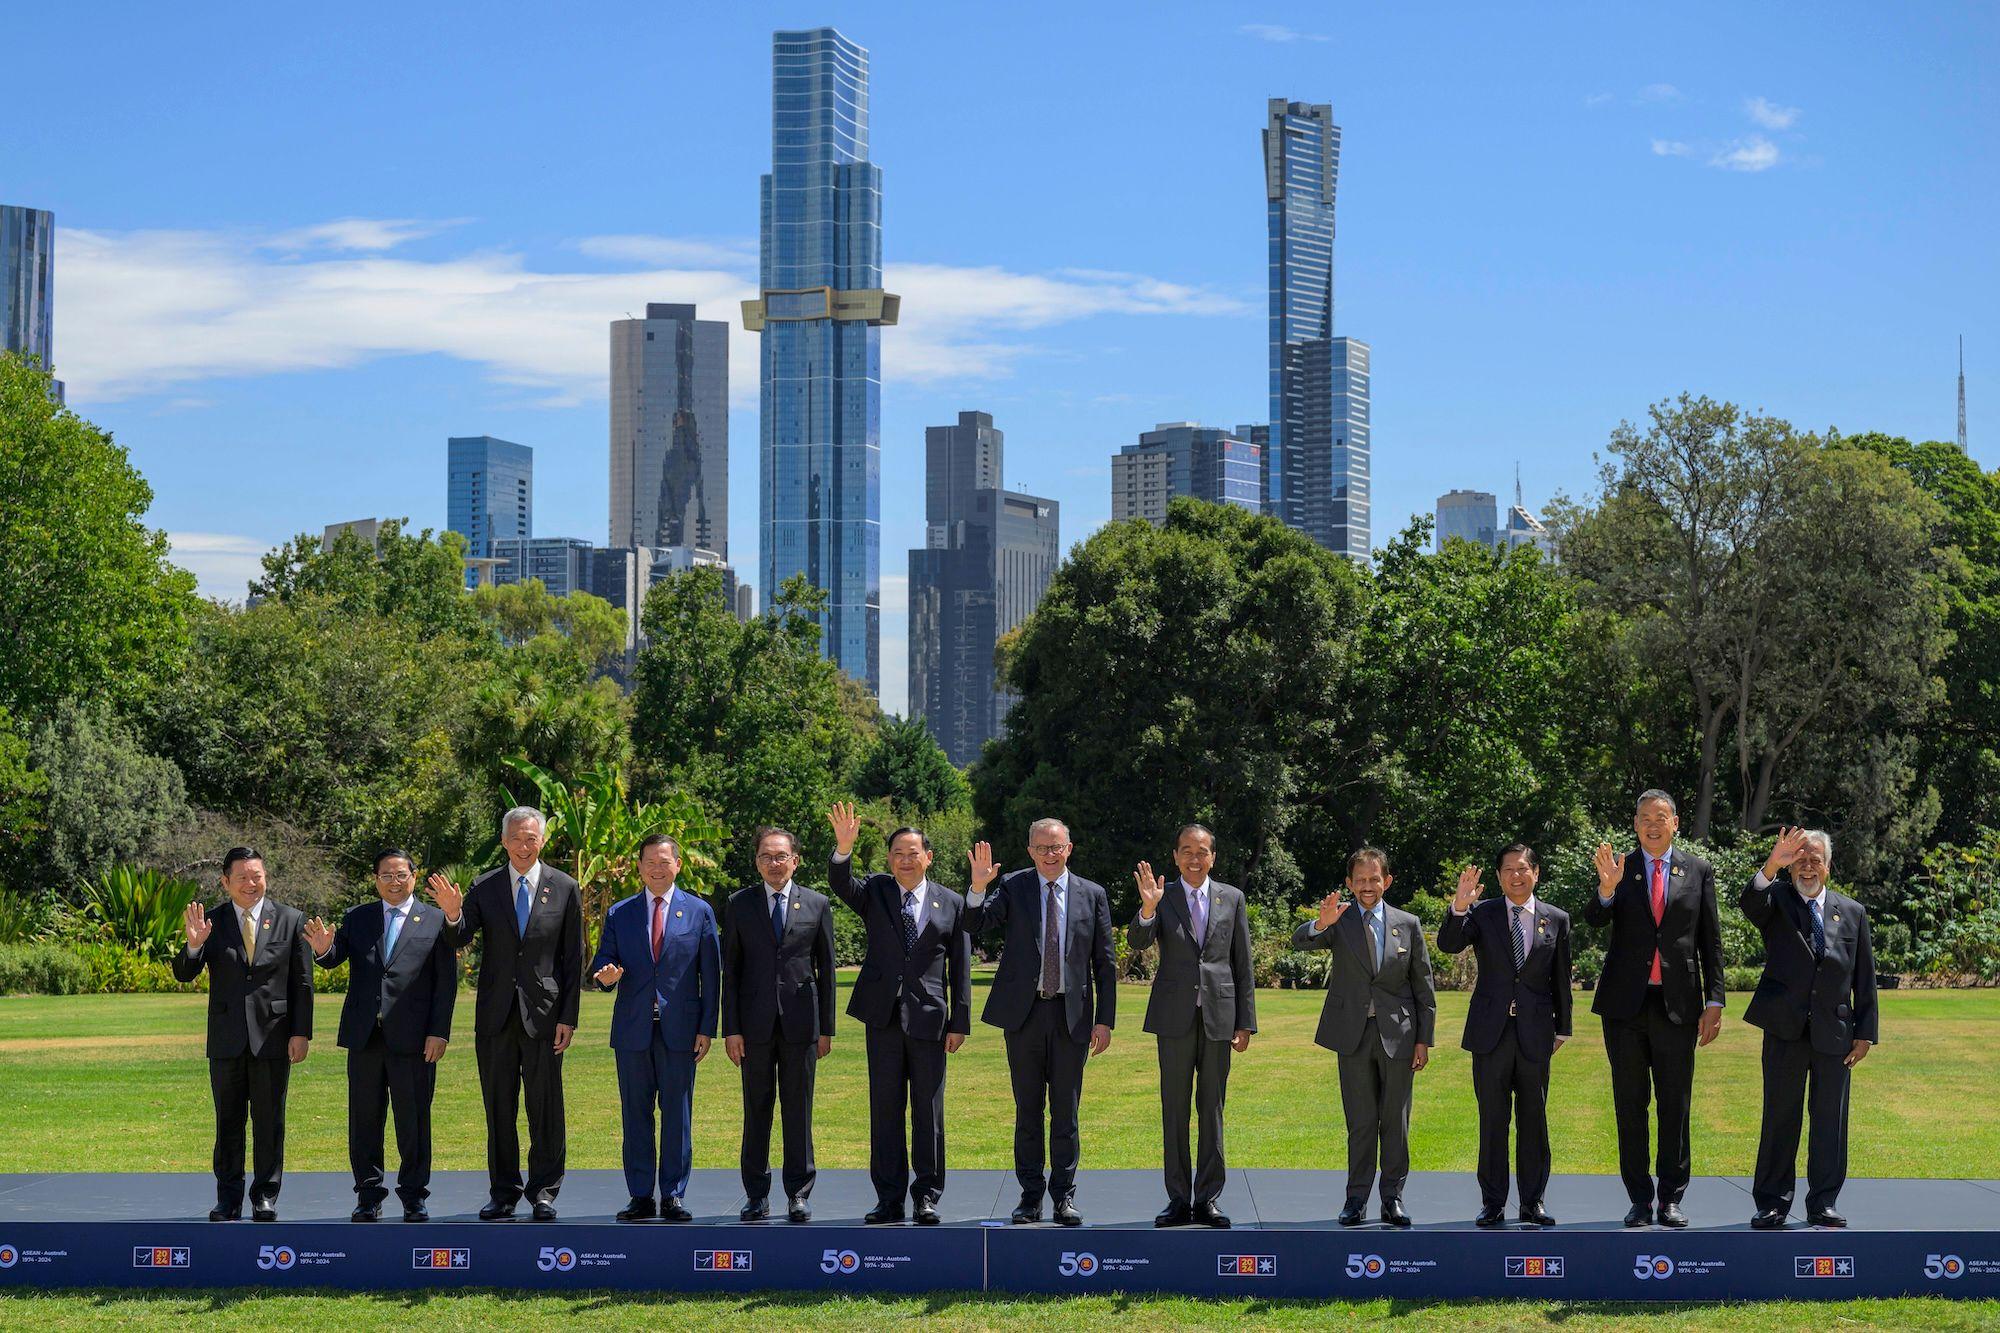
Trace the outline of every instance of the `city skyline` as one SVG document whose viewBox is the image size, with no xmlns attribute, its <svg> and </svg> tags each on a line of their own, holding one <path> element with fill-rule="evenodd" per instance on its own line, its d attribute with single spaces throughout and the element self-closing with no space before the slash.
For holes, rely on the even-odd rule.
<svg viewBox="0 0 2000 1333">
<path fill-rule="evenodd" d="M 1374 542 L 1383 542 L 1450 485 L 1493 484 L 1497 459 L 1522 458 L 1533 504 L 1587 487 L 1610 427 L 1685 387 L 1820 427 L 1953 437 L 1957 330 L 1965 327 L 1972 454 L 1995 386 L 1977 314 L 1993 305 L 1995 261 L 1977 240 L 1995 171 L 1952 127 L 1991 118 L 1994 100 L 1969 54 L 1993 44 L 1994 17 L 1968 9 L 1899 25 L 1854 7 L 1811 29 L 1714 5 L 1651 24 L 1616 15 L 1343 15 L 1336 42 L 1186 5 L 1136 27 L 1117 12 L 1074 15 L 1062 50 L 1049 51 L 1032 12 L 994 22 L 888 6 L 868 13 L 621 14 L 552 44 L 523 41 L 501 5 L 474 45 L 385 9 L 305 69 L 278 60 L 237 83 L 220 76 L 221 31 L 244 52 L 282 48 L 292 21 L 249 33 L 213 13 L 176 26 L 135 11 L 88 96 L 33 59 L 21 66 L 22 93 L 47 110 L 47 133 L 0 147 L 6 201 L 57 213 L 57 357 L 77 408 L 114 430 L 155 486 L 152 516 L 209 589 L 235 595 L 264 547 L 351 513 L 408 514 L 418 526 L 445 527 L 432 450 L 440 437 L 484 432 L 536 445 L 536 530 L 605 540 L 606 323 L 667 300 L 723 314 L 758 289 L 754 176 L 767 165 L 770 33 L 800 17 L 825 18 L 872 48 L 874 156 L 892 168 L 884 286 L 905 296 L 906 317 L 884 344 L 882 540 L 893 553 L 922 545 L 922 428 L 976 404 L 1008 422 L 1010 483 L 1062 500 L 1070 543 L 1108 516 L 1108 456 L 1156 421 L 1262 422 L 1266 277 L 1259 155 L 1247 128 L 1272 96 L 1333 104 L 1345 131 L 1339 327 L 1367 335 L 1385 366 L 1375 392 Z M 755 520 L 753 339 L 731 319 L 734 548 Z M 503 113 L 458 105 L 419 70 L 504 70 L 530 89 Z M 691 120 L 701 131 L 632 150 L 592 130 L 636 115 Z M 1113 155 L 1067 152 L 1077 127 L 1118 117 L 1136 96 L 1148 111 Z M 882 697 L 896 708 L 903 589 L 883 578 Z M 87 41 L 77 19 L 38 10 L 14 21 L 28 50 Z M 1192 58 L 1203 65 L 1202 98 L 1157 99 L 1145 71 Z M 216 87 L 166 138 L 145 109 L 174 99 L 182 78 Z M 700 53 L 663 89 L 621 71 L 647 50 Z M 1817 92 L 1868 76 L 1866 111 Z M 379 67 L 381 94 L 358 104 L 337 90 Z M 1861 365 L 1844 351 L 1860 327 L 1878 349 Z M 1406 77 L 1420 45 L 1426 78 Z"/>
</svg>

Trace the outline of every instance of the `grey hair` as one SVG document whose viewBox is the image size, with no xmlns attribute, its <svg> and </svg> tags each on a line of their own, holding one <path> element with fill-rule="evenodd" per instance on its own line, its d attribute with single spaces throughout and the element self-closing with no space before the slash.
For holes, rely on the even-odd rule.
<svg viewBox="0 0 2000 1333">
<path fill-rule="evenodd" d="M 501 822 L 501 837 L 503 841 L 511 832 L 513 827 L 529 820 L 536 822 L 540 830 L 545 832 L 547 820 L 541 810 L 528 806 L 517 806 L 507 811 L 503 816 Z"/>
<path fill-rule="evenodd" d="M 1806 842 L 1817 844 L 1821 853 L 1822 859 L 1830 869 L 1833 857 L 1833 845 L 1830 835 L 1823 831 L 1817 830 L 1806 830 L 1803 835 Z"/>
<path fill-rule="evenodd" d="M 1065 822 L 1057 818 L 1049 817 L 1036 820 L 1029 826 L 1028 835 L 1031 842 L 1038 832 L 1061 829 L 1065 841 L 1070 839 L 1070 830 Z"/>
<path fill-rule="evenodd" d="M 1663 789 L 1653 788 L 1645 791 L 1640 794 L 1635 804 L 1635 812 L 1651 801 L 1660 801 L 1667 804 L 1671 813 L 1678 815 L 1677 805 L 1673 796 Z"/>
</svg>

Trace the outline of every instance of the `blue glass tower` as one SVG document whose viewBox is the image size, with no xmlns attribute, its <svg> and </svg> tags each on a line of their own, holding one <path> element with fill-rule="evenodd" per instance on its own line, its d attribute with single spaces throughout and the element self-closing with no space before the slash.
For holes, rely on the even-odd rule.
<svg viewBox="0 0 2000 1333">
<path fill-rule="evenodd" d="M 35 360 L 44 372 L 52 371 L 53 321 L 53 217 L 50 212 L 21 206 L 0 205 L 0 351 Z M 64 397 L 61 381 L 53 381 L 52 391 L 59 402 Z"/>
<path fill-rule="evenodd" d="M 1264 490 L 1271 513 L 1329 548 L 1365 560 L 1370 552 L 1369 347 L 1360 341 L 1333 336 L 1335 201 L 1341 137 L 1329 105 L 1270 100 L 1263 137 L 1267 197 L 1269 288 L 1269 395 L 1271 418 Z"/>
<path fill-rule="evenodd" d="M 899 300 L 881 289 L 881 171 L 868 160 L 868 53 L 832 28 L 773 33 L 773 168 L 761 181 L 761 296 L 744 304 L 745 328 L 761 334 L 760 522 L 762 581 L 767 599 L 794 573 L 830 594 L 821 640 L 827 657 L 879 695 L 880 547 L 880 325 L 896 323 Z"/>
<path fill-rule="evenodd" d="M 488 436 L 448 437 L 447 528 L 466 537 L 469 558 L 497 556 L 496 543 L 508 539 L 525 540 L 533 536 L 532 513 L 533 452 L 530 447 Z M 471 587 L 476 577 L 468 570 L 467 583 Z"/>
</svg>

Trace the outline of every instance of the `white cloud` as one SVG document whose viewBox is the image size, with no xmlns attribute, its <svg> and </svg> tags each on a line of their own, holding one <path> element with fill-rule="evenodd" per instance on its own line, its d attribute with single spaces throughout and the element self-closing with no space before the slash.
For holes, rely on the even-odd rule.
<svg viewBox="0 0 2000 1333">
<path fill-rule="evenodd" d="M 1584 98 L 1584 106 L 1589 107 L 1596 107 L 1608 104 L 1614 100 L 1614 94 L 1601 92 L 1588 95 Z"/>
<path fill-rule="evenodd" d="M 1693 153 L 1693 147 L 1685 142 L 1656 139 L 1651 140 L 1651 152 L 1657 156 L 1687 156 Z"/>
<path fill-rule="evenodd" d="M 1754 173 L 1766 170 L 1778 164 L 1781 157 L 1780 151 L 1774 143 L 1758 134 L 1734 142 L 1717 152 L 1709 161 L 1709 165 L 1729 170 Z"/>
<path fill-rule="evenodd" d="M 246 598 L 250 581 L 262 575 L 261 557 L 273 547 L 273 543 L 242 535 L 192 532 L 170 532 L 168 536 L 172 562 L 196 575 L 200 595 L 239 603 Z"/>
<path fill-rule="evenodd" d="M 392 249 L 406 242 L 431 236 L 461 224 L 464 220 L 427 221 L 412 219 L 380 219 L 346 218 L 278 233 L 263 241 L 264 248 L 288 252 L 327 250 L 346 252 L 377 252 Z"/>
<path fill-rule="evenodd" d="M 1331 39 L 1325 34 L 1305 33 L 1283 25 L 1259 23 L 1251 23 L 1239 26 L 1239 33 L 1273 43 L 1291 43 L 1300 41 L 1325 42 Z"/>
<path fill-rule="evenodd" d="M 741 328 L 738 303 L 757 294 L 745 244 L 636 236 L 596 237 L 577 242 L 583 254 L 645 265 L 625 271 L 536 271 L 517 254 L 489 250 L 430 260 L 375 253 L 303 256 L 266 238 L 216 231 L 103 232 L 64 230 L 59 234 L 58 299 L 65 314 L 62 368 L 73 402 L 106 401 L 165 391 L 208 379 L 349 368 L 379 357 L 435 353 L 483 367 L 492 381 L 534 390 L 551 406 L 602 399 L 608 386 L 608 323 L 653 301 L 695 303 L 703 315 L 731 323 L 732 398 L 740 407 L 756 402 L 757 340 Z M 1015 361 L 1042 351 L 1020 334 L 1098 315 L 1208 315 L 1244 313 L 1245 303 L 1214 291 L 1137 274 L 1080 269 L 1041 274 L 939 264 L 891 265 L 886 284 L 904 297 L 902 323 L 884 335 L 885 372 L 907 381 L 974 379 L 1006 374 Z M 340 236 L 353 243 L 412 225 L 348 220 L 286 235 Z"/>
<path fill-rule="evenodd" d="M 1745 111 L 1752 121 L 1763 128 L 1778 131 L 1790 129 L 1802 115 L 1799 108 L 1778 105 L 1761 96 L 1746 100 Z"/>
<path fill-rule="evenodd" d="M 1660 82 L 1644 86 L 1637 92 L 1637 100 L 1642 102 L 1659 103 L 1678 100 L 1682 94 L 1676 86 L 1669 83 Z"/>
</svg>

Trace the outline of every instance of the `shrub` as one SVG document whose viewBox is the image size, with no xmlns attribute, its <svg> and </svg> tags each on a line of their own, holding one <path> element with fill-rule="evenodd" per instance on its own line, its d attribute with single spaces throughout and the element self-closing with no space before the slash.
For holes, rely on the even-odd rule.
<svg viewBox="0 0 2000 1333">
<path fill-rule="evenodd" d="M 97 993 L 192 993 L 206 988 L 206 972 L 193 983 L 181 983 L 173 977 L 168 963 L 127 946 L 109 942 L 84 940 L 72 943 L 69 948 L 88 970 L 88 983 L 80 989 Z"/>
<path fill-rule="evenodd" d="M 1725 989 L 1732 992 L 1743 992 L 1755 990 L 1762 976 L 1761 966 L 1741 965 L 1724 967 Z"/>
<path fill-rule="evenodd" d="M 0 994 L 72 995 L 91 990 L 92 976 L 89 966 L 70 949 L 47 943 L 20 944 L 0 943 Z"/>
<path fill-rule="evenodd" d="M 24 943 L 39 935 L 49 926 L 54 897 L 46 893 L 34 893 L 12 888 L 0 888 L 0 944 Z"/>
<path fill-rule="evenodd" d="M 1323 989 L 1327 983 L 1331 959 L 1326 950 L 1290 951 L 1278 956 L 1273 967 L 1279 982 L 1296 989 Z"/>
<path fill-rule="evenodd" d="M 155 870 L 117 864 L 81 887 L 87 916 L 102 924 L 112 941 L 159 960 L 173 956 L 184 946 L 185 910 L 201 891 L 197 883 Z"/>
</svg>

